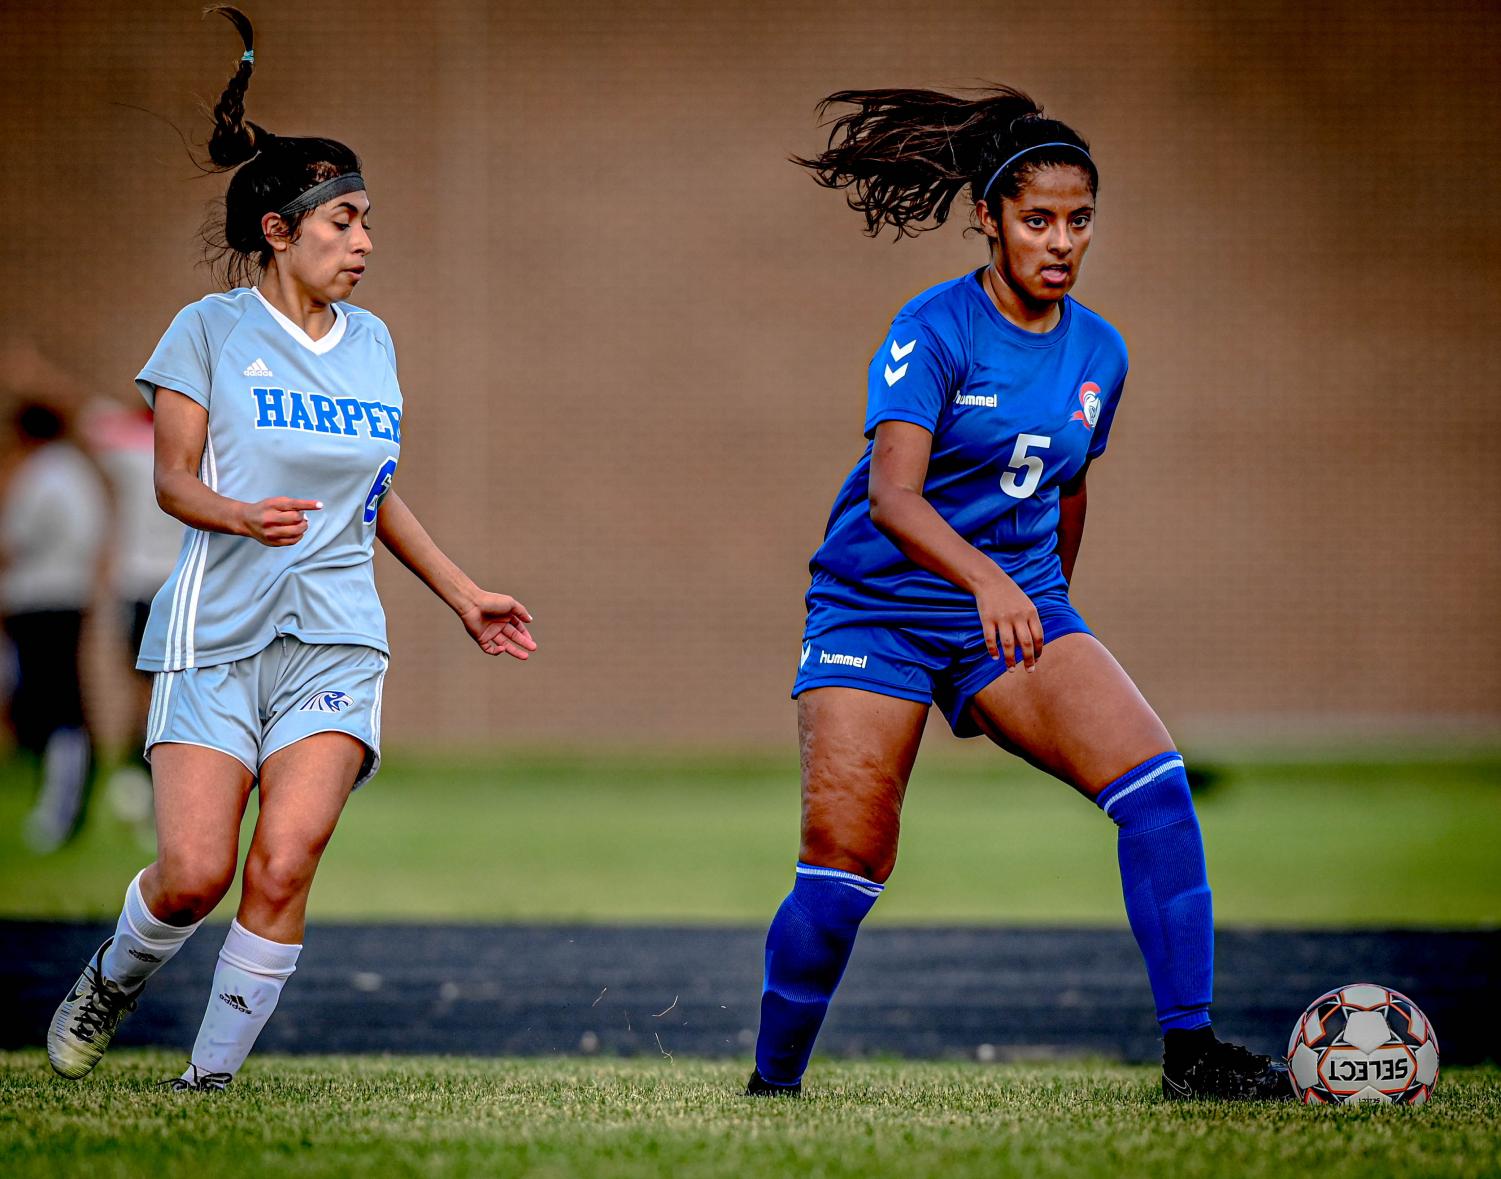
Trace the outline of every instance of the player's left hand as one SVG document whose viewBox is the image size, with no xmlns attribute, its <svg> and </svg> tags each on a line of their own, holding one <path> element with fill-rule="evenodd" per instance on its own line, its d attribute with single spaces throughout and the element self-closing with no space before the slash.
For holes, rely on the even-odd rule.
<svg viewBox="0 0 1501 1179">
<path fill-rule="evenodd" d="M 491 655 L 507 654 L 519 660 L 525 660 L 538 648 L 526 625 L 533 618 L 523 605 L 511 597 L 503 594 L 481 591 L 470 606 L 460 613 L 460 617 L 470 635 L 484 652 Z"/>
</svg>

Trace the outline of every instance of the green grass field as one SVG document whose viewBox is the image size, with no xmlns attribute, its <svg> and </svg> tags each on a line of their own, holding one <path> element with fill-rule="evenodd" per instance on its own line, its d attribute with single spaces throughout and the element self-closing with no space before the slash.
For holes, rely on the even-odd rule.
<svg viewBox="0 0 1501 1179">
<path fill-rule="evenodd" d="M 1501 1174 L 1496 1127 L 1501 1116 L 1501 1070 L 1449 1070 L 1428 1107 L 1323 1108 L 1161 1102 L 1153 1069 L 1083 1064 L 832 1063 L 817 1065 L 805 1100 L 753 1100 L 737 1095 L 749 1064 L 673 1060 L 599 1061 L 255 1057 L 229 1092 L 175 1094 L 154 1085 L 181 1067 L 172 1054 L 120 1051 L 82 1083 L 56 1081 L 40 1052 L 0 1053 L 0 1174 L 17 1179 L 34 1176 L 208 1176 L 232 1174 L 490 1176 L 728 1177 L 1017 1176 L 1119 1179 L 1139 1175 L 1380 1179 Z"/>
<path fill-rule="evenodd" d="M 788 758 L 694 758 L 634 755 L 615 757 L 534 756 L 497 759 L 392 756 L 377 780 L 353 799 L 325 858 L 312 899 L 313 918 L 762 923 L 786 888 L 796 850 L 796 767 Z M 1200 802 L 1218 919 L 1227 924 L 1360 926 L 1501 924 L 1501 881 L 1493 850 L 1501 844 L 1501 757 L 1492 752 L 1446 761 L 1249 764 L 1229 769 Z M 873 920 L 890 923 L 947 922 L 1122 923 L 1113 828 L 1093 807 L 1064 787 L 993 751 L 967 751 L 921 763 L 909 791 L 900 864 Z M 79 842 L 48 858 L 27 853 L 18 836 L 31 785 L 17 765 L 0 770 L 0 916 L 113 917 L 129 877 L 151 857 L 99 805 Z"/>
</svg>

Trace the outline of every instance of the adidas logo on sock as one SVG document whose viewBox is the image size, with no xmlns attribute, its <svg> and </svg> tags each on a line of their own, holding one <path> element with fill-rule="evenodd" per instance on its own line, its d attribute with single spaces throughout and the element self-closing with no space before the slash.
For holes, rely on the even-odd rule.
<svg viewBox="0 0 1501 1179">
<path fill-rule="evenodd" d="M 224 992 L 217 997 L 232 1008 L 244 1015 L 251 1015 L 252 1013 L 242 996 Z"/>
<path fill-rule="evenodd" d="M 258 357 L 244 369 L 242 375 L 248 377 L 268 378 L 274 375 L 263 359 Z"/>
</svg>

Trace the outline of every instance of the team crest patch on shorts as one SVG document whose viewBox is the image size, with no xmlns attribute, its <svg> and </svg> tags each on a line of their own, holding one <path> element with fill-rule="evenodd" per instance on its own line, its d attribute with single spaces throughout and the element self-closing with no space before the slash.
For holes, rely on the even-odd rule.
<svg viewBox="0 0 1501 1179">
<path fill-rule="evenodd" d="M 353 697 L 343 691 L 321 691 L 313 694 L 304 704 L 299 707 L 298 711 L 306 711 L 332 713 L 339 713 L 354 703 Z"/>
</svg>

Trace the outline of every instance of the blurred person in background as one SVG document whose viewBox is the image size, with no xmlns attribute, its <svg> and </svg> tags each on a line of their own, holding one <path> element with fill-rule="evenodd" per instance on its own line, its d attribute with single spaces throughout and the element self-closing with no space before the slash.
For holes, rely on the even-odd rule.
<svg viewBox="0 0 1501 1179">
<path fill-rule="evenodd" d="M 754 1095 L 797 1095 L 817 1036 L 859 930 L 895 866 L 903 800 L 930 708 L 937 704 L 958 737 L 983 735 L 1078 790 L 1118 826 L 1118 858 L 1127 916 L 1144 959 L 1164 1043 L 1162 1090 L 1165 1098 L 1290 1099 L 1285 1066 L 1216 1037 L 1211 1025 L 1214 928 L 1203 846 L 1183 758 L 1157 715 L 1070 602 L 1070 585 L 1084 529 L 1087 469 L 1104 453 L 1129 366 L 1123 339 L 1108 322 L 1070 297 L 1092 237 L 1099 176 L 1085 139 L 1016 89 L 993 87 L 972 100 L 925 90 L 845 91 L 824 101 L 855 108 L 835 120 L 824 153 L 798 162 L 862 213 L 872 237 L 889 225 L 898 236 L 940 226 L 967 187 L 988 249 L 987 265 L 927 290 L 902 307 L 868 369 L 867 448 L 838 494 L 822 544 L 812 558 L 807 619 L 793 693 L 798 703 L 803 799 L 800 849 L 794 884 L 768 930 L 756 1066 L 746 1088 Z"/>
<path fill-rule="evenodd" d="M 103 731 L 109 739 L 96 770 L 109 770 L 103 794 L 117 818 L 132 825 L 144 845 L 153 842 L 150 781 L 143 755 L 146 716 L 150 695 L 150 676 L 134 669 L 152 597 L 170 574 L 181 545 L 182 525 L 162 511 L 156 501 L 152 472 L 152 414 L 132 390 L 132 400 L 90 393 L 86 383 L 56 363 L 31 341 L 11 340 L 0 352 L 0 386 L 9 396 L 36 400 L 58 413 L 66 427 L 64 435 L 93 464 L 104 483 L 109 513 L 107 543 L 101 562 L 98 609 L 90 616 L 90 631 L 104 642 L 110 657 L 129 659 L 95 689 L 119 693 L 114 724 Z M 89 791 L 76 823 L 84 824 L 89 800 L 99 792 Z M 101 744 L 102 717 L 100 726 L 91 727 L 97 749 Z"/>
<path fill-rule="evenodd" d="M 0 607 L 17 666 L 10 714 L 19 747 L 39 762 L 40 788 L 23 830 L 27 844 L 39 853 L 56 850 L 76 834 L 84 819 L 94 760 L 93 742 L 86 719 L 80 662 L 80 644 L 85 617 L 95 599 L 105 566 L 109 511 L 106 490 L 93 462 L 65 436 L 65 419 L 55 407 L 34 401 L 23 403 L 13 417 L 14 439 L 0 493 Z"/>
<path fill-rule="evenodd" d="M 111 494 L 114 543 L 109 582 L 114 600 L 112 619 L 118 626 L 128 655 L 127 729 L 105 788 L 105 798 L 118 818 L 133 825 L 144 843 L 153 841 L 151 780 L 144 750 L 152 683 L 150 673 L 135 670 L 153 597 L 171 574 L 182 544 L 183 525 L 165 513 L 157 503 L 153 479 L 153 415 L 143 404 L 124 405 L 112 399 L 98 398 L 88 403 L 82 421 L 82 438 L 107 479 Z"/>
<path fill-rule="evenodd" d="M 177 564 L 152 602 L 137 666 L 155 674 L 146 738 L 155 799 L 158 857 L 129 883 L 114 935 L 102 944 L 54 1015 L 46 1043 L 56 1073 L 76 1080 L 96 1065 L 149 978 L 175 955 L 229 890 L 236 873 L 241 825 L 252 790 L 259 789 L 259 813 L 244 864 L 240 902 L 218 957 L 205 1012 L 186 1071 L 169 1082 L 177 1090 L 221 1090 L 234 1080 L 297 966 L 313 877 L 347 800 L 379 770 L 382 693 L 388 661 L 385 617 L 374 579 L 373 550 L 377 538 L 453 610 L 482 652 L 525 660 L 534 649 L 527 610 L 511 596 L 482 590 L 441 551 L 394 489 L 405 408 L 390 333 L 376 315 L 346 303 L 363 276 L 370 251 L 369 200 L 356 153 L 330 138 L 278 136 L 245 118 L 244 100 L 255 64 L 252 24 L 238 9 L 218 8 L 242 36 L 244 53 L 215 107 L 208 151 L 213 171 L 234 170 L 212 238 L 229 292 L 210 294 L 180 310 L 136 380 L 154 418 L 154 481 L 159 504 L 187 527 Z"/>
</svg>

